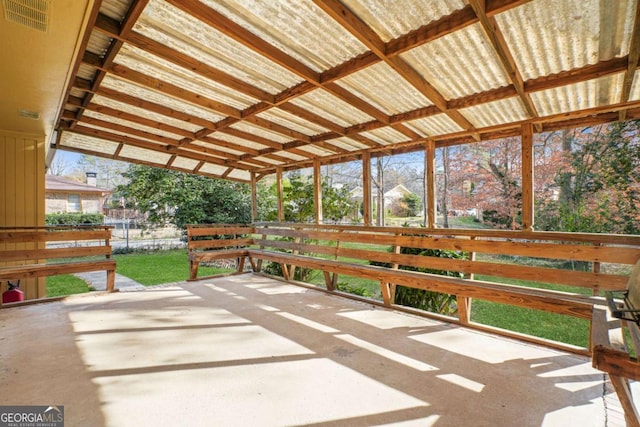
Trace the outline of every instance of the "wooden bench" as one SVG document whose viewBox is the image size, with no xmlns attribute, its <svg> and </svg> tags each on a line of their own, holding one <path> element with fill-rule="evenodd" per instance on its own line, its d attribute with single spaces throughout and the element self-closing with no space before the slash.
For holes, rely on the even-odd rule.
<svg viewBox="0 0 640 427">
<path fill-rule="evenodd" d="M 116 261 L 111 259 L 112 251 L 110 244 L 112 226 L 46 226 L 44 227 L 0 227 L 0 283 L 4 282 L 51 276 L 106 270 L 107 291 L 115 291 L 115 283 Z"/>
<path fill-rule="evenodd" d="M 198 224 L 196 225 L 187 225 L 187 238 L 188 256 L 190 267 L 190 275 L 188 281 L 199 280 L 198 275 L 198 270 L 201 263 L 229 259 L 235 259 L 238 274 L 244 270 L 245 258 L 250 257 L 247 246 L 253 244 L 253 239 L 245 235 L 253 233 L 253 228 L 249 227 L 234 225 L 214 224 Z"/>
<path fill-rule="evenodd" d="M 613 269 L 604 271 L 604 263 L 633 265 L 640 257 L 640 236 L 609 235 L 493 230 L 457 230 L 304 224 L 260 223 L 252 226 L 217 226 L 211 225 L 191 226 L 188 234 L 208 240 L 190 242 L 191 280 L 197 278 L 197 265 L 204 260 L 231 258 L 248 258 L 255 272 L 262 272 L 262 261 L 277 264 L 285 280 L 294 280 L 299 267 L 318 270 L 323 274 L 326 290 L 337 293 L 339 281 L 348 281 L 351 276 L 379 282 L 383 305 L 398 308 L 395 297 L 398 286 L 427 290 L 456 296 L 457 317 L 448 316 L 447 320 L 535 342 L 590 355 L 591 347 L 578 349 L 471 322 L 471 302 L 475 299 L 572 316 L 592 322 L 593 305 L 607 304 L 600 292 L 626 289 L 628 276 Z M 403 253 L 402 248 L 432 249 L 453 251 L 465 255 L 459 259 Z M 401 266 L 455 272 L 457 278 L 419 271 L 407 271 Z M 523 281 L 522 286 L 503 283 L 514 279 Z M 564 264 L 581 264 L 583 268 L 567 269 Z M 524 281 L 528 281 L 537 286 L 530 286 Z M 585 329 L 585 340 L 590 337 Z M 371 265 L 372 261 L 384 266 Z"/>
<path fill-rule="evenodd" d="M 636 264 L 629 278 L 627 289 L 622 292 L 610 292 L 607 297 L 608 306 L 594 306 L 592 322 L 592 363 L 595 368 L 608 373 L 625 414 L 627 425 L 632 426 L 640 426 L 640 418 L 638 410 L 634 403 L 633 396 L 629 381 L 640 381 L 640 363 L 638 356 L 640 345 L 640 259 Z"/>
<path fill-rule="evenodd" d="M 555 257 L 576 261 L 583 260 L 603 262 L 630 262 L 640 257 L 640 247 L 619 247 L 612 251 L 580 242 L 556 242 L 557 238 L 553 233 L 540 233 L 534 238 L 524 238 L 521 232 L 457 230 L 425 230 L 409 228 L 388 228 L 299 224 L 257 224 L 255 228 L 254 247 L 248 251 L 253 260 L 260 259 L 280 263 L 285 279 L 294 279 L 295 266 L 307 267 L 324 271 L 326 289 L 335 290 L 339 275 L 360 277 L 379 281 L 384 304 L 392 306 L 397 285 L 456 295 L 459 321 L 464 324 L 470 323 L 470 304 L 472 298 L 558 313 L 591 320 L 593 304 L 604 302 L 600 297 L 575 293 L 570 287 L 596 289 L 621 289 L 625 283 L 625 277 L 585 271 L 575 271 L 478 259 L 478 254 L 500 254 L 512 257 L 540 257 L 555 252 Z M 401 253 L 401 247 L 455 251 L 466 255 L 461 259 L 454 259 Z M 565 286 L 567 291 L 531 288 L 500 283 L 500 279 L 519 279 Z M 435 274 L 402 270 L 400 266 L 457 272 L 459 277 L 452 277 Z M 475 280 L 477 275 L 492 276 L 492 280 Z M 368 264 L 373 261 L 389 267 L 377 267 Z"/>
</svg>

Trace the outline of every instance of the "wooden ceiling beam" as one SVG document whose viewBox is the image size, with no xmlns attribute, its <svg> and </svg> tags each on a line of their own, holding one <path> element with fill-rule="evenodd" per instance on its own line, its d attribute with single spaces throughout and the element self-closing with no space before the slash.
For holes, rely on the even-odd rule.
<svg viewBox="0 0 640 427">
<path fill-rule="evenodd" d="M 389 124 L 389 119 L 388 115 L 369 104 L 346 89 L 334 83 L 327 83 L 324 87 L 331 93 L 340 99 L 346 102 L 352 106 L 360 110 L 384 124 Z"/>
<path fill-rule="evenodd" d="M 154 128 L 168 132 L 185 137 L 193 137 L 194 133 L 184 129 L 153 120 L 145 118 L 126 112 L 94 103 L 90 103 L 86 108 L 86 110 L 92 111 L 138 124 L 152 128 Z"/>
<path fill-rule="evenodd" d="M 275 96 L 275 104 L 276 106 L 308 93 L 318 88 L 317 86 L 307 81 L 304 81 L 292 87 L 286 89 L 281 92 Z"/>
<path fill-rule="evenodd" d="M 95 94 L 117 101 L 137 107 L 147 110 L 191 124 L 198 126 L 209 128 L 215 128 L 216 123 L 202 118 L 178 111 L 166 106 L 141 99 L 109 88 L 101 87 Z"/>
<path fill-rule="evenodd" d="M 71 131 L 78 134 L 95 137 L 102 139 L 137 147 L 144 149 L 178 155 L 182 157 L 205 162 L 222 166 L 234 166 L 244 170 L 251 170 L 248 167 L 236 161 L 226 159 L 229 157 L 221 158 L 215 157 L 207 154 L 194 152 L 173 146 L 163 146 L 151 142 L 130 137 L 101 130 L 78 125 Z"/>
<path fill-rule="evenodd" d="M 475 127 L 459 112 L 447 110 L 447 103 L 443 96 L 413 68 L 399 56 L 389 56 L 384 42 L 376 33 L 349 9 L 344 6 L 339 0 L 314 0 L 314 3 L 324 11 L 385 62 L 416 89 L 464 129 L 471 130 Z M 390 123 L 387 116 L 385 123 Z"/>
<path fill-rule="evenodd" d="M 181 146 L 183 149 L 202 153 L 217 157 L 226 158 L 233 160 L 240 161 L 241 159 L 241 155 L 232 154 L 226 151 L 216 149 L 199 145 L 192 143 Z"/>
<path fill-rule="evenodd" d="M 119 34 L 126 35 L 133 27 L 147 4 L 149 0 L 133 0 L 120 27 Z M 113 39 L 102 61 L 102 67 L 109 67 L 112 63 L 124 43 L 117 39 Z M 97 91 L 106 75 L 105 69 L 100 69 L 93 78 L 91 91 L 85 95 L 83 102 L 84 107 L 90 103 L 94 93 Z M 81 108 L 76 112 L 76 121 L 83 115 L 84 108 Z M 75 125 L 75 121 L 71 123 L 72 129 Z"/>
<path fill-rule="evenodd" d="M 624 75 L 620 97 L 620 102 L 627 102 L 631 93 L 632 84 L 637 70 L 640 57 L 640 2 L 637 2 L 635 11 L 633 31 L 631 36 L 629 53 L 627 61 L 627 67 Z M 626 109 L 619 112 L 619 119 L 623 121 L 626 117 Z"/>
<path fill-rule="evenodd" d="M 122 41 L 181 67 L 224 85 L 244 94 L 265 102 L 274 103 L 274 95 L 247 83 L 229 74 L 219 70 L 197 59 L 171 48 L 135 31 L 131 31 L 125 35 L 121 35 L 119 24 L 114 20 L 100 13 L 95 28 L 107 35 Z"/>
<path fill-rule="evenodd" d="M 87 23 L 89 29 L 94 25 L 100 12 L 101 2 L 99 1 L 94 2 L 88 17 Z M 85 52 L 92 36 L 92 31 L 86 30 L 78 47 L 78 52 Z M 73 78 L 72 82 L 76 80 L 78 72 L 82 63 L 80 54 L 75 60 L 70 74 Z M 78 98 L 70 94 L 74 86 L 71 84 L 66 87 L 62 100 L 65 99 L 68 103 L 72 102 L 71 98 Z M 56 113 L 54 124 L 58 125 L 65 108 L 63 105 Z M 81 108 L 82 104 L 76 106 Z M 65 120 L 65 126 L 67 123 Z"/>
<path fill-rule="evenodd" d="M 271 104 L 275 103 L 275 96 L 259 88 L 249 84 L 231 75 L 214 68 L 207 64 L 181 52 L 177 51 L 159 43 L 154 40 L 136 32 L 131 32 L 126 39 L 127 42 L 137 47 L 177 65 L 230 88 L 243 94 Z"/>
<path fill-rule="evenodd" d="M 98 127 L 135 136 L 160 143 L 173 146 L 178 146 L 178 141 L 170 138 L 158 135 L 138 129 L 108 121 L 107 121 L 84 115 L 81 123 Z"/>
<path fill-rule="evenodd" d="M 478 18 L 485 33 L 498 56 L 500 62 L 517 93 L 526 111 L 530 118 L 538 117 L 538 113 L 529 94 L 524 91 L 524 82 L 521 74 L 517 67 L 515 60 L 497 23 L 495 17 L 487 17 L 485 0 L 468 0 Z"/>
<path fill-rule="evenodd" d="M 118 77 L 143 86 L 189 103 L 197 105 L 209 110 L 217 112 L 227 116 L 238 118 L 242 117 L 241 111 L 225 104 L 206 97 L 200 94 L 143 73 L 132 69 L 120 64 L 113 64 L 108 68 L 108 72 Z"/>
<path fill-rule="evenodd" d="M 229 127 L 220 132 L 227 134 L 243 139 L 257 143 L 266 147 L 273 148 L 280 150 L 282 149 L 282 143 L 281 143 L 258 136 L 245 131 Z"/>
<path fill-rule="evenodd" d="M 244 121 L 258 126 L 273 132 L 302 141 L 306 143 L 310 143 L 312 139 L 308 135 L 288 128 L 268 120 L 256 116 L 247 117 Z"/>
<path fill-rule="evenodd" d="M 81 106 L 82 104 L 83 99 L 82 98 L 71 95 L 69 95 L 66 99 L 66 105 L 77 107 Z"/>
<path fill-rule="evenodd" d="M 198 139 L 199 141 L 215 146 L 222 147 L 236 151 L 246 153 L 240 156 L 240 159 L 245 158 L 245 156 L 256 156 L 260 154 L 259 150 L 245 146 L 240 145 L 216 138 L 209 136 Z M 192 141 L 184 145 L 187 146 L 194 144 Z"/>
<path fill-rule="evenodd" d="M 280 105 L 279 104 L 279 108 L 285 111 L 310 122 L 317 124 L 332 131 L 340 134 L 344 134 L 345 129 L 334 122 L 319 115 L 308 111 L 290 102 L 287 102 Z"/>
<path fill-rule="evenodd" d="M 486 0 L 486 13 L 488 17 L 491 17 L 508 10 L 523 5 L 532 1 L 533 0 Z"/>
<path fill-rule="evenodd" d="M 467 5 L 461 9 L 457 10 L 450 14 L 395 39 L 388 41 L 386 48 L 386 55 L 391 56 L 398 55 L 451 33 L 478 22 L 478 19 L 471 7 Z"/>
<path fill-rule="evenodd" d="M 191 15 L 259 54 L 267 58 L 306 80 L 318 85 L 320 82 L 320 75 L 309 67 L 301 63 L 231 20 L 197 0 L 168 0 L 166 1 L 179 9 Z"/>
<path fill-rule="evenodd" d="M 320 79 L 322 84 L 328 83 L 345 77 L 381 61 L 380 57 L 370 51 L 368 51 L 332 68 L 322 72 Z"/>
<path fill-rule="evenodd" d="M 467 5 L 462 8 L 453 12 L 452 13 L 395 39 L 388 41 L 386 47 L 386 56 L 395 56 L 444 36 L 473 24 L 477 23 L 479 19 L 470 5 Z M 486 16 L 491 17 L 497 14 L 529 2 L 530 0 L 486 0 Z"/>
<path fill-rule="evenodd" d="M 628 57 L 626 57 L 616 58 L 606 61 L 602 61 L 592 65 L 588 65 L 583 67 L 574 69 L 529 80 L 524 82 L 524 90 L 530 93 L 576 83 L 616 73 L 621 72 L 627 69 L 628 61 Z"/>
</svg>

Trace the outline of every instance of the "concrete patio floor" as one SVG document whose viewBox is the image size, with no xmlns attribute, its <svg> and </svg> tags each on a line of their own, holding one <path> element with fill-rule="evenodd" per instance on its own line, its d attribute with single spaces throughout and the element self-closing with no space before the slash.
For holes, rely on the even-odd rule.
<svg viewBox="0 0 640 427">
<path fill-rule="evenodd" d="M 234 276 L 151 288 L 143 291 L 109 294 L 91 293 L 57 302 L 0 310 L 0 405 L 64 405 L 66 426 L 361 426 L 382 425 L 415 426 L 624 426 L 622 412 L 606 376 L 592 368 L 586 358 L 401 313 L 250 274 Z"/>
</svg>

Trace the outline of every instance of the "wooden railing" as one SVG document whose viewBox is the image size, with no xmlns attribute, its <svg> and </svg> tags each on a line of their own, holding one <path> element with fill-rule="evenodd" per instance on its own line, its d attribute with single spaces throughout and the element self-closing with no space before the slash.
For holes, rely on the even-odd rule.
<svg viewBox="0 0 640 427">
<path fill-rule="evenodd" d="M 233 257 L 249 256 L 256 271 L 260 271 L 262 261 L 278 263 L 285 279 L 292 280 L 298 267 L 322 270 L 325 288 L 334 293 L 340 276 L 350 276 L 374 280 L 380 284 L 383 305 L 394 306 L 395 294 L 398 285 L 457 295 L 457 317 L 449 320 L 476 327 L 471 321 L 471 300 L 477 299 L 546 311 L 591 320 L 593 304 L 603 304 L 600 295 L 601 291 L 625 289 L 629 267 L 640 258 L 640 236 L 575 233 L 508 231 L 501 230 L 437 229 L 270 223 L 260 223 L 250 226 L 198 226 L 200 235 L 216 235 L 218 247 L 223 248 Z M 401 253 L 401 247 L 454 251 L 464 257 L 459 259 Z M 403 270 L 402 266 L 459 273 L 460 278 L 414 271 Z M 515 280 L 532 282 L 532 286 L 509 284 Z"/>
<path fill-rule="evenodd" d="M 32 227 L 0 227 L 0 292 L 7 288 L 6 282 L 83 272 L 106 271 L 106 290 L 115 291 L 115 280 L 116 262 L 111 258 L 112 250 L 110 243 L 112 226 L 89 225 L 87 226 L 54 226 Z M 41 290 L 27 289 L 27 295 L 31 294 L 31 299 L 42 299 L 46 293 L 43 285 Z"/>
</svg>

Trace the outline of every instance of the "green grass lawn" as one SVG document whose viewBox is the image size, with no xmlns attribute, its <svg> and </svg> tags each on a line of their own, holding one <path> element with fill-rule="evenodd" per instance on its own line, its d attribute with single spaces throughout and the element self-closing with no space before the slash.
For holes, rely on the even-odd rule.
<svg viewBox="0 0 640 427">
<path fill-rule="evenodd" d="M 144 285 L 155 285 L 187 280 L 189 276 L 189 266 L 186 249 L 177 249 L 175 250 L 146 252 L 114 255 L 113 257 L 117 263 L 117 273 L 130 278 Z M 90 287 L 84 281 L 72 275 L 62 275 L 47 277 L 47 297 L 53 297 L 90 292 Z M 198 275 L 202 277 L 231 272 L 234 269 L 226 269 L 200 266 Z"/>
<path fill-rule="evenodd" d="M 176 250 L 146 252 L 138 253 L 113 255 L 117 265 L 117 273 L 130 278 L 144 285 L 148 286 L 187 280 L 189 277 L 189 264 L 186 249 L 174 249 Z M 199 277 L 204 277 L 233 271 L 233 269 L 226 269 L 200 266 L 199 271 Z"/>
<path fill-rule="evenodd" d="M 51 276 L 46 279 L 46 297 L 54 297 L 75 294 L 86 293 L 91 290 L 86 282 L 72 275 L 61 275 L 57 276 Z"/>
</svg>

